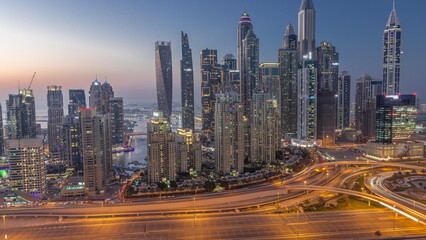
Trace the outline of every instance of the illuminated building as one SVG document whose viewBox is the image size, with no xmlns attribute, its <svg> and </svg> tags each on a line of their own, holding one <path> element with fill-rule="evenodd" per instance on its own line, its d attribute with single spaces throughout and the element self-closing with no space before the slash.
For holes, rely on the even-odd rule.
<svg viewBox="0 0 426 240">
<path fill-rule="evenodd" d="M 62 127 L 62 158 L 68 167 L 74 167 L 80 170 L 83 170 L 82 153 L 81 124 L 80 120 L 79 113 L 75 113 L 77 114 L 68 115 L 64 117 Z"/>
<path fill-rule="evenodd" d="M 275 103 L 278 107 L 278 110 L 280 114 L 281 104 L 281 93 L 280 72 L 280 67 L 279 63 L 263 63 L 258 67 L 260 68 L 259 72 L 260 72 L 259 76 L 260 80 L 260 82 L 263 82 L 266 86 L 271 97 L 275 102 Z"/>
<path fill-rule="evenodd" d="M 172 66 L 172 62 L 171 43 L 163 41 L 157 41 L 155 44 L 155 61 L 156 79 L 157 93 L 158 109 L 164 113 L 164 117 L 169 121 L 172 113 L 172 97 L 173 83 Z"/>
<path fill-rule="evenodd" d="M 48 92 L 47 94 L 48 116 L 48 144 L 50 152 L 55 155 L 59 155 L 61 144 L 61 127 L 63 119 L 64 114 L 63 107 L 63 99 L 62 90 L 61 86 L 56 86 L 52 85 L 47 87 Z"/>
<path fill-rule="evenodd" d="M 247 92 L 249 89 L 249 84 L 246 76 L 247 72 L 246 68 L 247 66 L 246 61 L 247 61 L 245 45 L 243 45 L 243 40 L 247 38 L 248 33 L 253 31 L 253 27 L 251 19 L 249 15 L 245 12 L 240 16 L 240 20 L 238 26 L 237 50 L 237 58 L 238 70 L 240 71 L 241 85 L 240 92 L 241 100 L 244 104 L 251 96 L 251 94 Z M 248 102 L 245 106 L 247 112 L 249 107 Z"/>
<path fill-rule="evenodd" d="M 207 142 L 213 141 L 214 139 L 215 120 L 214 119 L 215 113 L 215 109 L 216 95 L 220 86 L 221 82 L 221 75 L 222 67 L 218 64 L 217 57 L 217 50 L 209 49 L 203 49 L 200 54 L 201 76 L 201 86 L 202 118 L 202 132 L 203 136 Z"/>
<path fill-rule="evenodd" d="M 13 190 L 18 190 L 36 196 L 43 195 L 46 191 L 46 174 L 43 144 L 43 139 L 27 138 L 25 139 L 12 139 L 6 140 L 6 153 L 9 159 L 11 188 Z"/>
<path fill-rule="evenodd" d="M 402 52 L 401 47 L 401 38 L 402 32 L 399 20 L 397 16 L 396 10 L 394 5 L 385 28 L 384 33 L 384 38 L 383 42 L 384 46 L 383 67 L 383 94 L 394 95 L 399 93 L 400 85 L 400 72 L 401 56 Z"/>
<path fill-rule="evenodd" d="M 317 49 L 317 57 L 318 79 L 318 90 L 323 89 L 328 89 L 333 92 L 337 93 L 338 89 L 339 67 L 339 55 L 336 51 L 335 47 L 330 43 L 325 42 L 321 42 L 320 46 Z"/>
<path fill-rule="evenodd" d="M 301 63 L 301 67 L 299 70 L 298 81 L 298 85 L 297 120 L 297 135 L 300 139 L 309 140 L 315 140 L 317 132 L 317 86 L 317 76 L 316 61 L 310 60 L 305 60 Z"/>
<path fill-rule="evenodd" d="M 103 83 L 100 82 L 96 79 L 92 84 L 90 88 L 89 95 L 89 107 L 95 109 L 98 114 L 105 114 L 110 112 L 109 103 L 109 99 L 114 97 L 114 92 L 111 85 L 106 81 Z"/>
<path fill-rule="evenodd" d="M 356 130 L 361 131 L 362 139 L 367 140 L 373 139 L 375 135 L 376 101 L 376 96 L 382 94 L 382 81 L 377 80 L 373 78 L 367 74 L 365 74 L 358 79 L 356 85 L 356 90 L 355 113 L 355 124 Z"/>
<path fill-rule="evenodd" d="M 111 121 L 112 143 L 115 144 L 122 144 L 124 140 L 124 113 L 123 98 L 119 97 L 109 98 Z"/>
<path fill-rule="evenodd" d="M 415 132 L 417 111 L 416 104 L 416 95 L 378 95 L 376 102 L 376 142 L 385 143 L 391 143 L 395 141 L 406 140 L 413 140 Z"/>
<path fill-rule="evenodd" d="M 74 114 L 78 112 L 80 108 L 85 108 L 86 106 L 86 100 L 85 91 L 82 89 L 70 89 L 69 92 L 69 98 L 68 113 L 69 115 Z"/>
<path fill-rule="evenodd" d="M 10 139 L 35 138 L 37 134 L 36 118 L 35 111 L 35 104 L 34 97 L 33 93 L 31 89 L 20 89 L 18 94 L 9 94 L 9 98 L 6 102 L 7 108 L 7 137 Z"/>
<path fill-rule="evenodd" d="M 231 54 L 226 54 L 223 59 L 222 67 L 223 73 L 223 81 L 229 81 L 234 87 L 234 88 L 240 96 L 241 98 L 241 83 L 240 72 L 237 68 L 237 61 L 233 55 Z"/>
<path fill-rule="evenodd" d="M 283 135 L 288 137 L 296 135 L 297 129 L 297 74 L 298 70 L 297 49 L 297 35 L 295 34 L 293 25 L 288 25 L 284 36 L 283 43 L 283 48 L 279 49 L 278 60 L 280 67 L 281 93 L 281 124 L 283 132 Z"/>
<path fill-rule="evenodd" d="M 197 173 L 201 173 L 201 158 L 202 156 L 201 145 L 197 138 L 197 136 L 192 129 L 179 129 L 176 136 L 177 140 L 177 172 L 187 172 L 192 174 L 196 172 Z"/>
<path fill-rule="evenodd" d="M 223 174 L 228 174 L 232 172 L 240 173 L 240 174 L 244 172 L 244 163 L 245 151 L 244 130 L 245 123 L 243 122 L 244 108 L 239 99 L 238 93 L 236 92 L 231 83 L 225 82 L 222 86 L 220 91 L 217 95 L 215 117 L 215 164 L 216 172 Z"/>
<path fill-rule="evenodd" d="M 162 181 L 176 181 L 176 167 L 177 153 L 176 134 L 171 131 L 170 123 L 163 116 L 162 112 L 155 112 L 153 117 L 147 125 L 148 135 L 148 182 L 155 183 Z"/>
<path fill-rule="evenodd" d="M 251 134 L 251 150 L 250 154 L 251 158 L 251 162 L 263 162 L 270 163 L 276 161 L 276 152 L 279 148 L 280 144 L 280 114 L 277 102 L 269 92 L 265 82 L 261 82 L 255 89 L 252 100 Z"/>
<path fill-rule="evenodd" d="M 316 60 L 316 54 L 315 31 L 316 27 L 315 16 L 315 11 L 314 6 L 312 0 L 302 0 L 302 1 L 298 15 L 298 54 L 299 62 L 303 62 L 305 59 L 309 59 Z"/>
<path fill-rule="evenodd" d="M 80 109 L 81 130 L 82 140 L 83 169 L 85 186 L 89 195 L 104 194 L 110 176 L 112 172 L 112 150 L 111 137 L 110 114 L 96 115 L 97 111 L 91 108 Z"/>
<path fill-rule="evenodd" d="M 335 145 L 335 139 L 336 121 L 335 123 L 336 115 L 336 97 L 334 92 L 323 88 L 318 91 L 317 114 L 317 139 L 321 140 L 321 145 L 326 146 Z"/>
<path fill-rule="evenodd" d="M 350 127 L 350 102 L 351 90 L 350 92 L 351 86 L 351 76 L 347 73 L 349 72 L 343 71 L 345 72 L 342 72 L 338 80 L 337 95 L 337 105 L 336 128 L 339 129 L 345 129 Z"/>
<path fill-rule="evenodd" d="M 182 59 L 180 63 L 181 71 L 181 93 L 182 115 L 182 128 L 187 128 L 194 129 L 194 78 L 193 69 L 192 52 L 189 46 L 189 42 L 188 35 L 185 33 L 181 32 L 182 55 Z"/>
</svg>

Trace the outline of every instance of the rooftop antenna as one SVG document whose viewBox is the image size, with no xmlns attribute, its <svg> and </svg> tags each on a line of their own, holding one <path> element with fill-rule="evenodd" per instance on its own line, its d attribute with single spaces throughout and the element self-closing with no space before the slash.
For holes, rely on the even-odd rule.
<svg viewBox="0 0 426 240">
<path fill-rule="evenodd" d="M 395 9 L 395 2 L 397 1 L 393 0 L 393 9 Z"/>
</svg>

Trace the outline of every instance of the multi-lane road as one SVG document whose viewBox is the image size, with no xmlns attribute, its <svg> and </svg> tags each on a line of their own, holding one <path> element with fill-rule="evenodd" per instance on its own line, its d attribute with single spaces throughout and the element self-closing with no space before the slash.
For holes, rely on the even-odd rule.
<svg viewBox="0 0 426 240">
<path fill-rule="evenodd" d="M 106 239 L 110 240 L 119 239 L 362 239 L 375 238 L 374 232 L 380 231 L 383 237 L 414 236 L 418 239 L 426 238 L 426 228 L 404 217 L 396 217 L 392 211 L 385 209 L 376 209 L 350 211 L 328 212 L 313 212 L 306 215 L 290 214 L 270 214 L 240 213 L 215 215 L 197 215 L 166 217 L 142 218 L 120 218 L 88 219 L 76 221 L 70 221 L 39 226 L 29 226 L 20 228 L 6 229 L 9 239 L 54 239 L 58 240 L 65 239 Z"/>
</svg>

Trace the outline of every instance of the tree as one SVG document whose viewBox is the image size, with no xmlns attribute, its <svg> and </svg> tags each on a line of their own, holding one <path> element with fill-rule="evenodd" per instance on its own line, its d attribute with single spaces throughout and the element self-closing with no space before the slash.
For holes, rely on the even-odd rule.
<svg viewBox="0 0 426 240">
<path fill-rule="evenodd" d="M 159 182 L 157 185 L 159 189 L 160 188 L 162 190 L 164 190 L 167 186 L 167 184 L 163 182 Z"/>
<path fill-rule="evenodd" d="M 380 237 L 382 235 L 380 231 L 379 230 L 374 233 L 376 237 Z"/>
<path fill-rule="evenodd" d="M 177 181 L 171 181 L 170 187 L 175 188 L 179 187 L 178 186 L 176 182 Z"/>
<path fill-rule="evenodd" d="M 206 192 L 210 192 L 214 191 L 215 187 L 216 189 L 216 185 L 215 183 L 211 181 L 208 181 L 206 182 L 204 187 L 205 187 Z"/>
<path fill-rule="evenodd" d="M 226 189 L 227 190 L 231 189 L 230 188 L 229 182 L 227 181 L 221 181 L 220 184 L 220 186 Z"/>
</svg>

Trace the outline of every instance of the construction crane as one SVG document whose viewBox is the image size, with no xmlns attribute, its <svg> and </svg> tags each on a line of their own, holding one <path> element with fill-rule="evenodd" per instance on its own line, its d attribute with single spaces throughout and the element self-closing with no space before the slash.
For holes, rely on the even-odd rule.
<svg viewBox="0 0 426 240">
<path fill-rule="evenodd" d="M 31 89 L 30 88 L 34 80 L 36 73 L 35 71 L 34 73 L 31 80 L 27 89 Z"/>
</svg>

